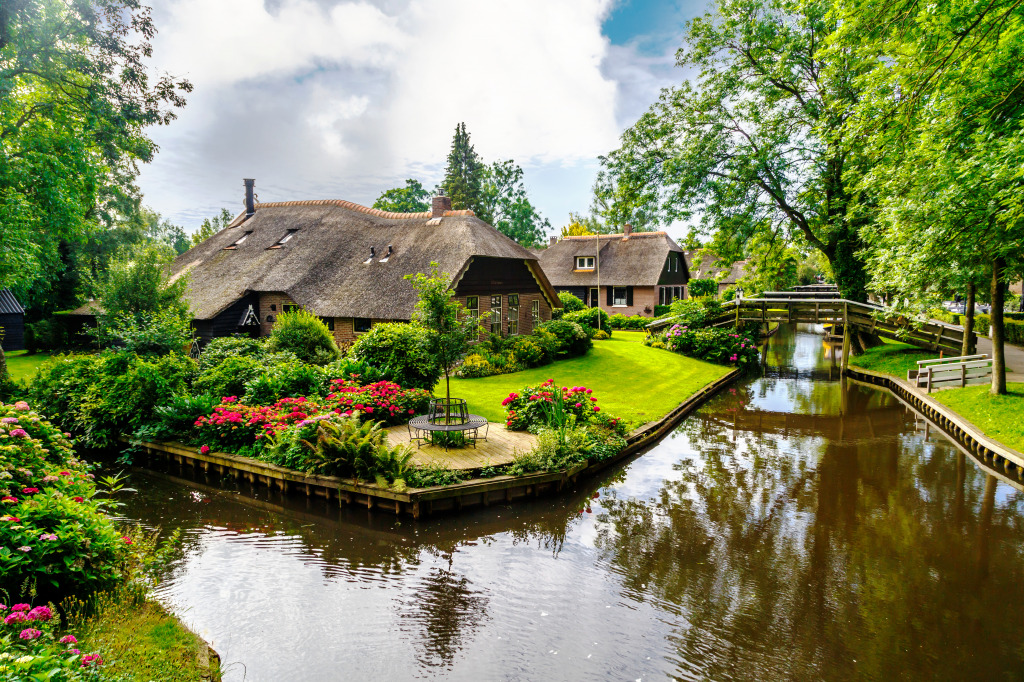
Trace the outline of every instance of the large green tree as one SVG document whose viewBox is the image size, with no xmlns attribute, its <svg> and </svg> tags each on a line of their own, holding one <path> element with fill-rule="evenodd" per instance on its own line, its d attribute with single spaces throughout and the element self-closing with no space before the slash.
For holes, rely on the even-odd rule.
<svg viewBox="0 0 1024 682">
<path fill-rule="evenodd" d="M 859 97 L 855 77 L 866 68 L 861 58 L 851 53 L 823 55 L 823 44 L 836 29 L 836 19 L 829 14 L 830 3 L 818 0 L 717 0 L 714 11 L 690 22 L 677 57 L 677 66 L 697 73 L 696 79 L 663 91 L 659 100 L 622 136 L 622 146 L 603 159 L 595 197 L 612 221 L 661 222 L 698 218 L 705 233 L 725 230 L 751 238 L 765 230 L 768 235 L 781 229 L 788 240 L 798 239 L 826 255 L 844 297 L 865 301 L 867 280 L 859 228 L 871 215 L 854 213 L 848 175 L 863 163 L 855 140 L 850 139 L 843 123 Z"/>
<path fill-rule="evenodd" d="M 485 167 L 483 190 L 483 203 L 485 214 L 491 217 L 489 222 L 502 233 L 519 243 L 528 247 L 540 244 L 551 227 L 549 221 L 541 216 L 528 198 L 523 180 L 523 169 L 511 159 L 504 161 L 498 161 Z"/>
<path fill-rule="evenodd" d="M 145 131 L 151 125 L 170 123 L 192 85 L 165 75 L 153 80 L 146 65 L 155 29 L 148 9 L 135 0 L 5 0 L 0 3 L 0 286 L 26 286 L 51 267 L 60 267 L 66 256 L 61 253 L 61 243 L 82 241 L 88 234 L 109 226 L 127 212 L 138 192 L 134 182 L 140 162 L 150 161 L 157 148 Z"/>
<path fill-rule="evenodd" d="M 489 211 L 484 192 L 484 185 L 487 169 L 472 145 L 464 122 L 457 125 L 448 157 L 444 179 L 439 187 L 451 199 L 453 210 L 470 209 L 482 220 L 489 223 L 493 221 Z"/>
<path fill-rule="evenodd" d="M 1024 174 L 1020 171 L 1024 150 L 1024 8 L 1019 0 L 960 0 L 924 6 L 912 1 L 840 0 L 834 14 L 842 29 L 829 37 L 826 55 L 853 55 L 873 67 L 858 74 L 860 95 L 847 122 L 848 134 L 862 141 L 871 169 L 861 177 L 848 177 L 866 195 L 875 220 L 864 233 L 872 247 L 869 252 L 873 286 L 891 291 L 894 307 L 923 308 L 953 289 L 962 291 L 988 279 L 993 307 L 992 322 L 994 354 L 993 393 L 1005 393 L 1002 329 L 1002 302 L 1007 282 L 1018 279 L 1024 269 Z"/>
<path fill-rule="evenodd" d="M 190 239 L 192 247 L 196 246 L 226 228 L 232 222 L 233 218 L 230 212 L 226 208 L 222 208 L 219 214 L 211 218 L 204 219 L 199 228 L 191 234 Z"/>
<path fill-rule="evenodd" d="M 430 200 L 430 192 L 416 179 L 406 179 L 406 187 L 388 189 L 381 194 L 373 204 L 373 208 L 384 211 L 404 213 L 412 213 L 428 211 L 431 209 Z"/>
</svg>

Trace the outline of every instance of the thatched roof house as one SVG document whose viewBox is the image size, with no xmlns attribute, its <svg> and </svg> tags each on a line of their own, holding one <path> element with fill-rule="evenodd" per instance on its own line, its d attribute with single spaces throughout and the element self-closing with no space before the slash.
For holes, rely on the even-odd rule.
<svg viewBox="0 0 1024 682">
<path fill-rule="evenodd" d="M 6 351 L 22 350 L 25 348 L 24 341 L 24 310 L 11 291 L 5 288 L 0 290 L 0 345 Z"/>
<path fill-rule="evenodd" d="M 247 209 L 227 227 L 173 261 L 172 277 L 188 276 L 188 298 L 199 334 L 204 339 L 236 332 L 269 333 L 276 315 L 292 306 L 301 306 L 324 318 L 340 343 L 350 342 L 375 321 L 409 321 L 418 297 L 405 275 L 429 271 L 431 261 L 452 276 L 451 286 L 464 305 L 477 312 L 497 311 L 491 321 L 492 330 L 507 334 L 530 333 L 534 324 L 550 319 L 552 307 L 560 305 L 535 256 L 468 211 L 451 211 L 448 197 L 436 197 L 431 211 L 420 213 L 388 213 L 340 200 L 322 200 L 255 203 L 251 182 L 247 182 Z"/>
<path fill-rule="evenodd" d="M 728 266 L 714 265 L 720 259 L 715 254 L 703 249 L 685 251 L 686 260 L 692 279 L 714 279 L 718 284 L 718 295 L 731 286 L 736 286 L 738 282 L 748 274 L 749 261 L 745 260 L 737 261 Z"/>
<path fill-rule="evenodd" d="M 664 232 L 633 232 L 628 224 L 623 232 L 619 234 L 565 237 L 552 244 L 540 254 L 540 262 L 548 278 L 557 290 L 570 292 L 592 307 L 598 306 L 610 313 L 653 315 L 655 305 L 663 305 L 683 296 L 683 289 L 690 276 L 680 247 Z"/>
</svg>

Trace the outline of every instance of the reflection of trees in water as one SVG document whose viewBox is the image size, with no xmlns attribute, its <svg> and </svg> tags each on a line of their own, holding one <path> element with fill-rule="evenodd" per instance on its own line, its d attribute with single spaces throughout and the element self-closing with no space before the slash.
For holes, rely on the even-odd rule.
<svg viewBox="0 0 1024 682">
<path fill-rule="evenodd" d="M 1020 672 L 1023 626 L 1017 605 L 1024 596 L 1022 495 L 1015 491 L 995 505 L 996 484 L 968 462 L 957 466 L 950 446 L 908 437 L 839 444 L 799 438 L 785 446 L 772 436 L 744 433 L 734 447 L 726 427 L 705 420 L 691 419 L 685 428 L 700 457 L 679 463 L 680 480 L 665 482 L 655 501 L 604 500 L 596 546 L 619 569 L 630 592 L 650 593 L 682 618 L 672 638 L 679 666 L 705 678 L 775 679 L 779 678 L 892 679 L 932 675 L 961 679 L 992 678 Z"/>
<path fill-rule="evenodd" d="M 417 581 L 417 589 L 404 600 L 401 606 L 402 629 L 415 629 L 411 634 L 419 649 L 417 657 L 421 667 L 438 667 L 451 665 L 457 653 L 487 618 L 487 597 L 479 590 L 474 588 L 468 579 L 452 569 L 452 554 L 447 554 L 448 568 L 434 566 L 425 578 Z M 415 628 L 408 628 L 410 622 L 415 624 Z"/>
</svg>

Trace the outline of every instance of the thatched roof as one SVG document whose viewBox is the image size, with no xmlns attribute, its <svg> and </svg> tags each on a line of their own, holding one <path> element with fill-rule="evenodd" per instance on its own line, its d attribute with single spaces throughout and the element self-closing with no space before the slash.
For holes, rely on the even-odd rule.
<svg viewBox="0 0 1024 682">
<path fill-rule="evenodd" d="M 728 285 L 734 285 L 747 274 L 748 260 L 737 261 L 728 266 L 716 266 L 715 262 L 719 259 L 716 255 L 705 250 L 691 250 L 685 252 L 686 263 L 692 279 L 715 279 L 719 284 Z"/>
<path fill-rule="evenodd" d="M 429 271 L 432 260 L 453 277 L 453 286 L 475 256 L 524 260 L 555 307 L 559 301 L 532 254 L 468 211 L 448 211 L 440 218 L 431 218 L 431 213 L 388 213 L 337 200 L 258 203 L 256 213 L 246 220 L 243 213 L 226 228 L 175 259 L 172 266 L 173 278 L 188 274 L 188 297 L 195 319 L 211 319 L 248 292 L 284 292 L 296 303 L 321 316 L 410 319 L 418 297 L 405 275 Z M 278 245 L 288 233 L 293 237 Z M 370 260 L 371 246 L 376 252 Z"/>
<path fill-rule="evenodd" d="M 593 271 L 575 271 L 575 256 L 595 256 L 600 243 L 599 266 L 599 280 L 601 285 L 614 286 L 655 286 L 661 278 L 669 251 L 683 253 L 682 249 L 663 231 L 653 232 L 633 232 L 627 237 L 621 233 L 608 235 L 564 237 L 540 254 L 540 262 L 549 280 L 555 287 L 598 286 L 598 268 Z"/>
<path fill-rule="evenodd" d="M 5 289 L 0 289 L 0 314 L 23 314 L 25 311 L 9 289 L 3 288 Z"/>
</svg>

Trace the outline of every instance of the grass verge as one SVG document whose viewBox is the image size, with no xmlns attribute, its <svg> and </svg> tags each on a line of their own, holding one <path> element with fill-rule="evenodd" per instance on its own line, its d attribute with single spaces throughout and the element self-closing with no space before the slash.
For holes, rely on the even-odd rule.
<svg viewBox="0 0 1024 682">
<path fill-rule="evenodd" d="M 46 352 L 38 352 L 33 354 L 29 354 L 23 350 L 21 351 L 13 351 L 5 353 L 9 373 L 14 381 L 23 381 L 28 382 L 34 377 L 37 367 L 52 356 Z"/>
<path fill-rule="evenodd" d="M 546 366 L 509 374 L 470 379 L 452 378 L 451 383 L 452 395 L 466 400 L 471 411 L 497 423 L 505 420 L 501 401 L 511 392 L 552 379 L 560 385 L 582 385 L 592 389 L 602 410 L 633 423 L 642 423 L 658 419 L 701 388 L 728 373 L 732 368 L 689 358 L 666 350 L 654 349 L 642 345 L 644 332 L 615 331 L 611 339 L 595 342 L 592 350 L 586 356 L 564 360 Z M 444 393 L 443 379 L 434 393 Z"/>
<path fill-rule="evenodd" d="M 205 647 L 194 634 L 156 603 L 138 597 L 129 585 L 111 592 L 95 595 L 91 616 L 72 620 L 72 626 L 83 642 L 83 649 L 101 652 L 104 659 L 103 671 L 113 676 L 122 675 L 125 679 L 140 680 L 159 680 L 167 682 L 199 682 L 206 679 L 220 680 L 220 674 L 214 661 L 208 667 L 202 665 L 200 647 Z"/>
<path fill-rule="evenodd" d="M 998 396 L 989 394 L 989 385 L 973 386 L 943 390 L 932 394 L 933 398 L 954 410 L 980 429 L 988 436 L 1020 452 L 1024 452 L 1024 383 L 1007 383 L 1007 395 Z"/>
<path fill-rule="evenodd" d="M 868 370 L 886 373 L 905 380 L 909 370 L 917 369 L 917 361 L 938 357 L 935 352 L 922 350 L 909 344 L 882 339 L 885 344 L 868 349 L 862 354 L 858 356 L 851 356 L 849 360 L 851 365 Z"/>
</svg>

